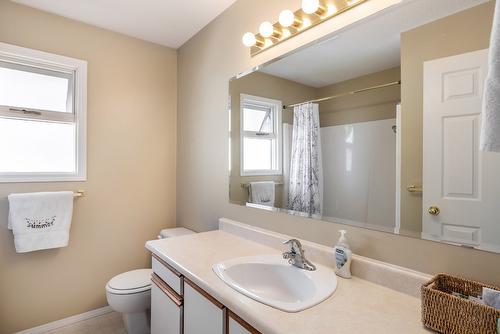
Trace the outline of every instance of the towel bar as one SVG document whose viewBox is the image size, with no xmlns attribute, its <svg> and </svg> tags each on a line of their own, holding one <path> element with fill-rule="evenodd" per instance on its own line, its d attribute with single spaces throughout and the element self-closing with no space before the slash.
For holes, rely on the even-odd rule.
<svg viewBox="0 0 500 334">
<path fill-rule="evenodd" d="M 250 186 L 250 182 L 246 183 L 242 183 L 244 182 L 240 183 L 240 186 L 243 188 L 249 188 Z M 283 182 L 274 182 L 275 186 L 278 185 L 283 185 Z"/>
</svg>

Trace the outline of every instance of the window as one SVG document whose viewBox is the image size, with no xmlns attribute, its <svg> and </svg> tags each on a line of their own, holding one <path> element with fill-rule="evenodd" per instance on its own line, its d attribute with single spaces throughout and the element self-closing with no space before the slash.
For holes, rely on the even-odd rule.
<svg viewBox="0 0 500 334">
<path fill-rule="evenodd" d="M 87 66 L 85 61 L 60 56 L 6 44 L 0 42 L 0 182 L 80 181 L 86 179 L 86 152 L 85 148 L 86 114 L 86 88 Z"/>
<path fill-rule="evenodd" d="M 240 98 L 241 110 L 241 173 L 242 176 L 256 175 L 279 175 L 282 173 L 281 162 L 281 124 L 282 104 L 280 101 L 242 94 Z"/>
</svg>

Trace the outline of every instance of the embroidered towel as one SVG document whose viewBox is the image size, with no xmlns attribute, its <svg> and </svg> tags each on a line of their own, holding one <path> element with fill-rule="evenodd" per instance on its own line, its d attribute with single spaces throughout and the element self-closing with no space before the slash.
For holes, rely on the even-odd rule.
<svg viewBox="0 0 500 334">
<path fill-rule="evenodd" d="M 484 303 L 489 306 L 500 310 L 500 291 L 494 290 L 489 288 L 483 287 L 483 291 L 482 296 Z"/>
<path fill-rule="evenodd" d="M 73 207 L 73 193 L 69 191 L 61 192 L 48 192 L 17 194 L 12 194 L 8 196 L 9 206 L 9 215 L 8 228 L 13 231 L 16 252 L 21 253 L 53 248 L 64 247 L 68 245 Z"/>
<path fill-rule="evenodd" d="M 274 206 L 275 198 L 275 183 L 272 181 L 263 181 L 261 182 L 250 182 L 250 200 L 252 203 L 269 206 Z"/>
<path fill-rule="evenodd" d="M 482 124 L 480 148 L 484 151 L 500 152 L 500 1 L 496 2 L 493 26 L 491 34 L 491 38 L 489 54 L 489 64 L 488 75 L 485 83 L 485 87 L 482 118 Z"/>
</svg>

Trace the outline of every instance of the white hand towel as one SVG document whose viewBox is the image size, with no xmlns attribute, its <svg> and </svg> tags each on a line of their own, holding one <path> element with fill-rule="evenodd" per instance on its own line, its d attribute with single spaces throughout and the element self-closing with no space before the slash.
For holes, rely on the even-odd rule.
<svg viewBox="0 0 500 334">
<path fill-rule="evenodd" d="M 496 2 L 489 54 L 489 66 L 488 75 L 485 83 L 482 120 L 482 124 L 480 148 L 484 151 L 500 152 L 500 1 Z"/>
<path fill-rule="evenodd" d="M 252 203 L 269 206 L 274 206 L 275 200 L 275 183 L 272 181 L 263 181 L 261 182 L 250 182 L 250 200 Z"/>
<path fill-rule="evenodd" d="M 16 252 L 21 253 L 67 246 L 69 241 L 69 232 L 71 224 L 73 205 L 73 193 L 69 191 L 65 192 L 48 192 L 17 194 L 12 194 L 8 196 L 9 204 L 9 215 L 8 228 L 13 230 Z"/>
<path fill-rule="evenodd" d="M 484 303 L 489 306 L 498 309 L 500 309 L 500 291 L 494 290 L 489 288 L 483 287 L 483 291 L 482 296 Z"/>
</svg>

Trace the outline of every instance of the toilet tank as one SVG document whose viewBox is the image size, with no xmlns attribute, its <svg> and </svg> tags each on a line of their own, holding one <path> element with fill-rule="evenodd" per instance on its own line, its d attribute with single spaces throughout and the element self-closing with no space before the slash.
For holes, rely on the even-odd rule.
<svg viewBox="0 0 500 334">
<path fill-rule="evenodd" d="M 161 230 L 159 236 L 158 234 L 158 239 L 162 239 L 179 236 L 192 234 L 197 233 L 193 231 L 183 227 L 179 227 L 177 228 L 169 228 Z"/>
</svg>

